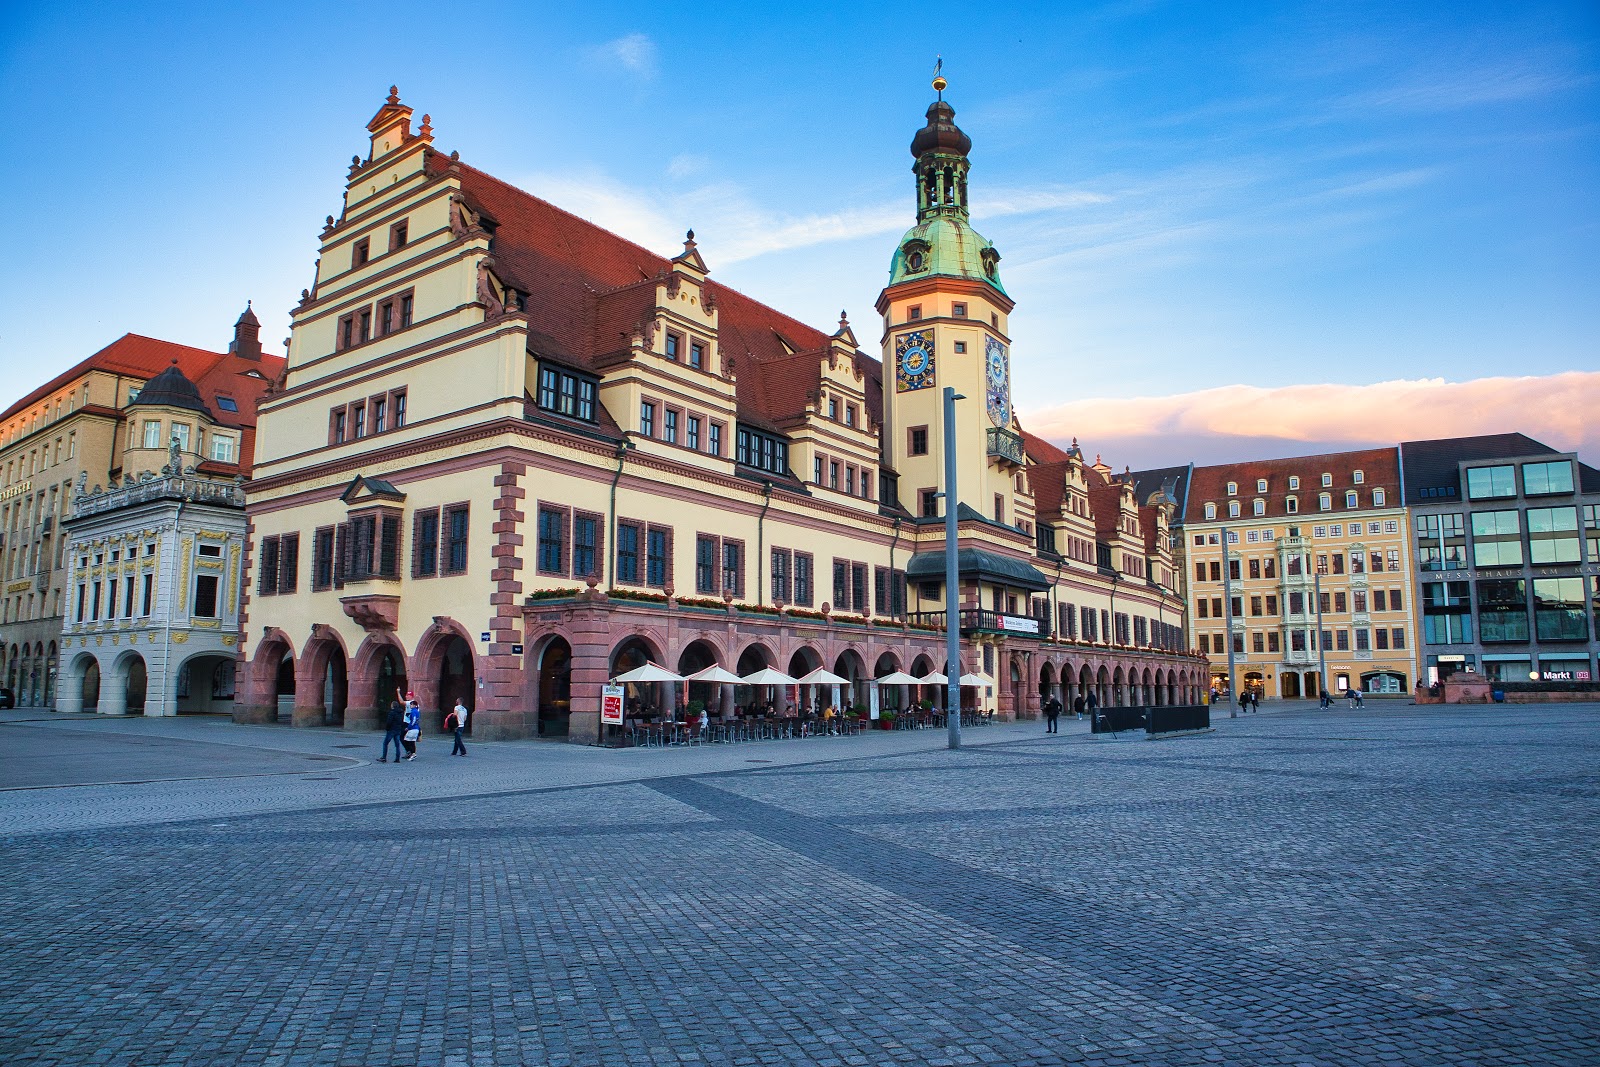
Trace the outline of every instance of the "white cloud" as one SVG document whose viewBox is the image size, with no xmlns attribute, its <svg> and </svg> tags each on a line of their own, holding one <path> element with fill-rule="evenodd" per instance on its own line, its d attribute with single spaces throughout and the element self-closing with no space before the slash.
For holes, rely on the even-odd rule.
<svg viewBox="0 0 1600 1067">
<path fill-rule="evenodd" d="M 618 65 L 644 78 L 652 78 L 656 75 L 658 50 L 654 41 L 644 33 L 634 32 L 590 49 L 590 56 L 608 65 Z"/>
</svg>

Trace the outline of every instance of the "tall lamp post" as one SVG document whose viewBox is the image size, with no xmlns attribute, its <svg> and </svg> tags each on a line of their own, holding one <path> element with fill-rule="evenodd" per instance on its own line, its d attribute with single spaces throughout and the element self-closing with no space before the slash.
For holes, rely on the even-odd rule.
<svg viewBox="0 0 1600 1067">
<path fill-rule="evenodd" d="M 959 749 L 961 742 L 961 707 L 960 616 L 957 549 L 958 531 L 957 457 L 955 443 L 955 401 L 965 398 L 952 387 L 943 388 L 943 416 L 945 532 L 945 560 L 947 691 L 946 705 L 947 711 L 948 749 Z"/>
<path fill-rule="evenodd" d="M 1227 650 L 1230 710 L 1230 718 L 1236 718 L 1238 707 L 1235 654 L 1232 628 L 1233 618 L 1231 607 L 1231 560 L 1229 548 L 1229 530 L 1225 525 L 1221 530 L 1223 564 L 1225 637 Z"/>
<path fill-rule="evenodd" d="M 1319 666 L 1319 707 L 1327 690 L 1326 679 L 1325 646 L 1323 623 L 1323 615 L 1320 585 L 1321 572 L 1317 571 L 1314 577 L 1314 587 L 1316 599 L 1317 639 Z"/>
</svg>

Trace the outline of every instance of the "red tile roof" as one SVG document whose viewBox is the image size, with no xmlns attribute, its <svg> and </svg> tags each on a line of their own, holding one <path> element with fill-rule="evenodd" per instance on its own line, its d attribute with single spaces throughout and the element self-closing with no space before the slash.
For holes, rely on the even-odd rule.
<svg viewBox="0 0 1600 1067">
<path fill-rule="evenodd" d="M 1387 508 L 1400 506 L 1399 449 L 1389 447 L 1331 454 L 1321 454 L 1285 459 L 1253 461 L 1195 468 L 1190 481 L 1186 522 L 1204 522 L 1204 504 L 1217 503 L 1219 516 L 1225 515 L 1227 500 L 1240 500 L 1243 517 L 1252 517 L 1252 502 L 1258 497 L 1264 499 L 1267 517 L 1289 517 L 1285 500 L 1292 494 L 1298 498 L 1299 512 L 1292 517 L 1306 520 L 1319 514 L 1331 515 L 1345 510 L 1342 497 L 1345 490 L 1358 489 L 1361 493 L 1361 510 L 1370 509 L 1373 489 L 1384 488 Z M 1335 495 L 1333 512 L 1318 512 L 1317 496 L 1324 491 Z M 1288 487 L 1289 476 L 1299 476 L 1299 488 L 1291 493 Z M 1237 493 L 1231 498 L 1225 489 L 1229 481 L 1236 482 Z M 1257 492 L 1257 480 L 1267 479 L 1267 492 Z M 1352 475 L 1359 469 L 1363 474 L 1363 483 L 1357 486 Z M 1331 486 L 1322 487 L 1322 474 L 1331 474 Z"/>
<path fill-rule="evenodd" d="M 264 353 L 258 362 L 229 353 L 214 352 L 135 334 L 129 333 L 28 394 L 0 415 L 0 424 L 47 399 L 93 370 L 146 381 L 174 362 L 196 386 L 219 424 L 240 430 L 240 468 L 247 474 L 253 457 L 256 404 L 271 380 L 281 373 L 286 359 Z M 216 400 L 220 396 L 232 397 L 239 409 L 237 413 L 224 411 Z"/>
<path fill-rule="evenodd" d="M 594 370 L 627 347 L 631 335 L 654 307 L 653 280 L 670 269 L 670 260 L 470 166 L 430 150 L 427 167 L 435 175 L 453 168 L 459 173 L 463 196 L 470 208 L 485 215 L 494 232 L 494 270 L 505 283 L 527 295 L 522 303 L 530 321 L 530 345 L 539 356 Z M 734 364 L 739 418 L 774 428 L 803 413 L 805 397 L 819 388 L 819 365 L 830 343 L 830 336 L 718 282 L 707 280 L 708 297 L 718 311 L 720 353 Z M 874 419 L 882 421 L 881 363 L 865 354 L 856 355 L 857 365 L 866 378 L 867 406 Z"/>
</svg>

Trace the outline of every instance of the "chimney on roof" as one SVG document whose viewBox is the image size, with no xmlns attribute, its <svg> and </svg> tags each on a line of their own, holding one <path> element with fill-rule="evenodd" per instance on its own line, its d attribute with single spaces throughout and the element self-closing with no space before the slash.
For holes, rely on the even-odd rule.
<svg viewBox="0 0 1600 1067">
<path fill-rule="evenodd" d="M 251 307 L 251 303 L 247 301 L 247 307 L 236 322 L 234 338 L 229 347 L 229 352 L 245 359 L 259 362 L 262 352 L 259 336 L 260 324 Z"/>
</svg>

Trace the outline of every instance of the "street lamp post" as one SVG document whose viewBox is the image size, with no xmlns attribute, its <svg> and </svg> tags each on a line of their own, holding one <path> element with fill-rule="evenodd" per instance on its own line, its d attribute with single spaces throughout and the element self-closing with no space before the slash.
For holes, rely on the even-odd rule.
<svg viewBox="0 0 1600 1067">
<path fill-rule="evenodd" d="M 1229 530 L 1225 525 L 1221 531 L 1223 563 L 1225 637 L 1227 650 L 1230 708 L 1230 718 L 1236 718 L 1238 707 L 1235 654 L 1232 628 L 1233 618 L 1231 607 L 1231 561 L 1229 549 Z"/>
<path fill-rule="evenodd" d="M 1320 586 L 1321 572 L 1317 571 L 1314 577 L 1314 589 L 1316 598 L 1317 640 L 1319 664 L 1319 707 L 1327 691 L 1326 680 L 1325 647 L 1323 624 L 1323 615 Z"/>
<path fill-rule="evenodd" d="M 945 561 L 947 712 L 948 749 L 959 749 L 961 742 L 961 705 L 960 616 L 957 548 L 958 528 L 957 459 L 955 440 L 955 401 L 966 398 L 947 385 L 943 390 L 943 415 L 945 534 Z"/>
</svg>

